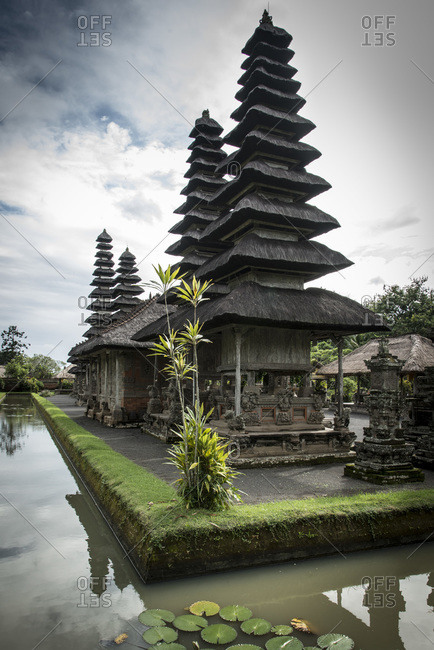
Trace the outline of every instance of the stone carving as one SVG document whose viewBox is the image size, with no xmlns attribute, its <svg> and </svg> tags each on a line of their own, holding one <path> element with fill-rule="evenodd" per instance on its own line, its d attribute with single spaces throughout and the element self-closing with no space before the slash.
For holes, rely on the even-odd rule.
<svg viewBox="0 0 434 650">
<path fill-rule="evenodd" d="M 380 341 L 378 354 L 365 363 L 371 371 L 371 390 L 367 402 L 370 419 L 370 426 L 365 428 L 363 442 L 356 443 L 356 460 L 354 464 L 350 464 L 345 467 L 344 475 L 379 484 L 388 484 L 421 481 L 425 480 L 422 472 L 412 466 L 411 457 L 413 446 L 405 443 L 402 430 L 399 425 L 399 418 L 402 405 L 399 392 L 399 374 L 404 362 L 389 354 L 387 341 Z"/>
<path fill-rule="evenodd" d="M 148 390 L 149 400 L 147 406 L 147 414 L 156 413 L 161 413 L 163 409 L 159 396 L 158 390 L 155 385 L 149 385 Z"/>
<path fill-rule="evenodd" d="M 350 420 L 350 409 L 348 408 L 344 408 L 341 417 L 336 410 L 334 417 L 334 429 L 348 428 Z"/>
<path fill-rule="evenodd" d="M 245 391 L 241 396 L 241 408 L 245 411 L 253 411 L 257 406 L 259 402 L 258 397 L 256 393 L 249 391 Z"/>
<path fill-rule="evenodd" d="M 292 424 L 293 420 L 291 414 L 285 411 L 280 411 L 277 415 L 276 421 L 278 425 L 285 424 Z"/>
<path fill-rule="evenodd" d="M 286 389 L 278 394 L 278 406 L 281 411 L 287 411 L 291 408 L 294 396 L 294 392 L 290 389 Z"/>
<path fill-rule="evenodd" d="M 249 412 L 243 413 L 243 418 L 246 425 L 258 425 L 260 424 L 260 420 L 259 413 L 252 411 L 253 412 Z"/>
<path fill-rule="evenodd" d="M 242 431 L 245 427 L 245 422 L 244 417 L 240 415 L 236 416 L 234 410 L 229 410 L 225 413 L 224 418 L 227 423 L 230 430 Z"/>
<path fill-rule="evenodd" d="M 315 424 L 321 424 L 324 419 L 324 413 L 320 410 L 313 410 L 310 414 L 307 420 L 308 423 Z M 348 418 L 348 422 L 349 424 L 349 420 Z"/>
</svg>

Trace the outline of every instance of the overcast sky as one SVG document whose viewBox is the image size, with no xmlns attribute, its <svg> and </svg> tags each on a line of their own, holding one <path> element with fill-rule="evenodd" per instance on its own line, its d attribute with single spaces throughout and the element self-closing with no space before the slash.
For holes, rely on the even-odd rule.
<svg viewBox="0 0 434 650">
<path fill-rule="evenodd" d="M 177 261 L 163 252 L 177 237 L 165 235 L 179 217 L 172 212 L 184 201 L 179 192 L 184 185 L 189 130 L 205 107 L 227 132 L 236 124 L 228 117 L 239 103 L 234 99 L 244 57 L 240 51 L 257 25 L 265 5 L 262 0 L 186 0 L 82 2 L 46 0 L 24 1 L 3 2 L 0 29 L 0 198 L 1 330 L 13 323 L 28 334 L 29 354 L 43 353 L 63 360 L 86 328 L 79 324 L 90 314 L 83 309 L 92 276 L 96 237 L 105 227 L 113 238 L 115 260 L 128 244 L 140 264 L 140 275 L 145 282 L 152 277 L 152 264 Z M 330 182 L 333 188 L 311 202 L 340 220 L 341 228 L 317 239 L 351 258 L 353 267 L 312 283 L 359 300 L 382 291 L 383 284 L 408 284 L 414 276 L 429 275 L 429 284 L 434 287 L 433 188 L 434 4 L 431 0 L 378 2 L 338 0 L 275 0 L 269 4 L 274 23 L 292 33 L 300 92 L 308 101 L 300 113 L 318 126 L 303 140 L 319 149 L 323 156 L 307 168 Z"/>
</svg>

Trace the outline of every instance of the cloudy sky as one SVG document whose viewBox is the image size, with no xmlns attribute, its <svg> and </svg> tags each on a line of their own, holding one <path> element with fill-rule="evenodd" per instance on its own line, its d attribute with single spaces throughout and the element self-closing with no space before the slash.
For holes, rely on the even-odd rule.
<svg viewBox="0 0 434 650">
<path fill-rule="evenodd" d="M 159 0 L 129 0 L 79 3 L 71 0 L 3 1 L 0 31 L 0 198 L 1 330 L 13 323 L 27 332 L 31 354 L 43 353 L 65 361 L 70 347 L 81 339 L 94 258 L 96 236 L 105 227 L 112 236 L 116 259 L 127 245 L 138 258 L 142 280 L 152 278 L 152 264 L 177 261 L 163 252 L 176 238 L 166 232 L 180 218 L 172 212 L 183 201 L 178 192 L 184 187 L 189 130 L 205 107 L 227 132 L 234 126 L 228 115 L 235 109 L 243 46 L 257 25 L 264 6 L 263 0 Z M 323 153 L 308 169 L 330 181 L 333 188 L 311 202 L 337 218 L 342 228 L 318 239 L 353 260 L 354 266 L 313 283 L 359 300 L 382 291 L 383 284 L 408 284 L 412 277 L 427 276 L 434 287 L 433 202 L 433 152 L 434 48 L 432 34 L 434 3 L 430 0 L 378 2 L 338 0 L 272 0 L 269 7 L 275 23 L 293 34 L 294 60 L 307 104 L 300 113 L 318 126 L 304 139 Z"/>
</svg>

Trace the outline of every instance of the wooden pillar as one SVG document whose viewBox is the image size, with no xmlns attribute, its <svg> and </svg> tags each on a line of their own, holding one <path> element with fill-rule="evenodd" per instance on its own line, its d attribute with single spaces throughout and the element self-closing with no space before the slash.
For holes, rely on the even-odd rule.
<svg viewBox="0 0 434 650">
<path fill-rule="evenodd" d="M 235 415 L 241 415 L 241 332 L 237 327 L 235 330 L 234 328 L 235 342 Z"/>
<path fill-rule="evenodd" d="M 338 399 L 338 415 L 340 418 L 343 414 L 343 358 L 342 360 L 343 354 L 343 339 L 341 336 L 338 340 L 338 375 L 337 379 Z"/>
</svg>

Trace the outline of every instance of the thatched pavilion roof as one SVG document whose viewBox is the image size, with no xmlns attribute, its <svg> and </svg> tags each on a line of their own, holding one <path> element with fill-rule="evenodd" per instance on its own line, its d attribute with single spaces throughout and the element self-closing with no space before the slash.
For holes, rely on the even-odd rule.
<svg viewBox="0 0 434 650">
<path fill-rule="evenodd" d="M 431 340 L 416 334 L 409 334 L 388 339 L 390 354 L 395 356 L 399 359 L 405 362 L 400 374 L 420 373 L 424 371 L 425 367 L 434 365 L 434 345 Z M 364 362 L 378 353 L 378 339 L 372 339 L 362 346 L 343 357 L 343 371 L 344 375 L 351 375 L 366 374 L 370 372 Z M 337 375 L 338 371 L 338 362 L 337 360 L 323 366 L 317 370 L 317 375 L 332 376 Z"/>
</svg>

